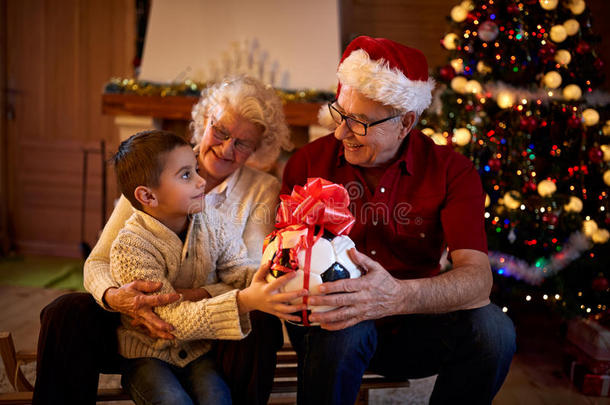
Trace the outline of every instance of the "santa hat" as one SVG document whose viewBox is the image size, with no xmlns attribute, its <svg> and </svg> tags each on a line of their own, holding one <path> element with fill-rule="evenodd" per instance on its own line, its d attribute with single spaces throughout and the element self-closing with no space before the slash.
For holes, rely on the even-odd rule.
<svg viewBox="0 0 610 405">
<path fill-rule="evenodd" d="M 347 85 L 369 98 L 402 111 L 414 111 L 419 115 L 430 105 L 432 97 L 431 93 L 434 86 L 434 80 L 428 77 L 428 66 L 425 56 L 420 51 L 384 38 L 373 38 L 366 36 L 359 36 L 350 43 L 344 52 L 338 68 L 337 74 L 339 81 L 337 92 L 338 99 L 342 85 Z M 324 126 L 323 110 L 328 108 L 324 105 L 319 114 L 320 121 Z"/>
</svg>

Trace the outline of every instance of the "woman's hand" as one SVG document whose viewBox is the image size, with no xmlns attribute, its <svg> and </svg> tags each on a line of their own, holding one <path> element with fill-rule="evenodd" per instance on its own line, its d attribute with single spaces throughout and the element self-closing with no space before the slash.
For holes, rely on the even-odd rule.
<svg viewBox="0 0 610 405">
<path fill-rule="evenodd" d="M 132 318 L 132 325 L 144 327 L 150 336 L 155 338 L 174 339 L 174 336 L 170 332 L 175 328 L 160 318 L 157 314 L 152 311 L 154 307 L 166 305 L 174 302 L 180 299 L 180 294 L 176 293 L 169 294 L 147 295 L 161 289 L 162 283 L 158 282 L 135 280 L 118 288 L 109 288 L 104 294 L 103 298 L 110 308 L 114 310 L 122 313 Z"/>
<path fill-rule="evenodd" d="M 309 292 L 305 289 L 288 292 L 280 292 L 280 289 L 296 276 L 295 272 L 288 273 L 278 278 L 271 283 L 267 283 L 266 277 L 269 273 L 270 266 L 270 262 L 261 265 L 255 274 L 250 285 L 246 288 L 238 292 L 237 298 L 240 313 L 247 313 L 254 310 L 263 311 L 283 319 L 297 322 L 301 322 L 301 317 L 290 314 L 306 309 L 306 305 L 302 303 L 295 304 L 291 304 L 292 301 L 300 297 L 306 296 Z"/>
</svg>

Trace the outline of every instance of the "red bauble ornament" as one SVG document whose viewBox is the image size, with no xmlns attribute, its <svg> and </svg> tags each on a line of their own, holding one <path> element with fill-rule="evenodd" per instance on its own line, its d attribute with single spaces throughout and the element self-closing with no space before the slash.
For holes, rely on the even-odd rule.
<svg viewBox="0 0 610 405">
<path fill-rule="evenodd" d="M 544 63 L 549 62 L 553 60 L 554 59 L 554 55 L 556 51 L 556 46 L 550 42 L 547 42 L 546 44 L 539 48 L 538 55 Z"/>
<path fill-rule="evenodd" d="M 568 117 L 567 123 L 568 127 L 573 128 L 578 128 L 581 124 L 581 119 L 575 115 L 572 115 L 569 119 Z"/>
<path fill-rule="evenodd" d="M 520 120 L 520 129 L 525 130 L 527 130 L 528 126 L 528 118 L 526 117 L 522 117 Z"/>
<path fill-rule="evenodd" d="M 521 129 L 530 133 L 534 131 L 534 130 L 538 128 L 538 122 L 534 116 L 529 116 L 531 117 L 522 117 L 520 121 L 520 127 Z"/>
<path fill-rule="evenodd" d="M 510 14 L 517 15 L 520 13 L 520 9 L 519 8 L 515 3 L 512 3 L 507 6 L 507 13 Z"/>
<path fill-rule="evenodd" d="M 488 161 L 488 165 L 492 171 L 499 171 L 502 165 L 502 162 L 499 160 L 501 159 L 493 158 Z"/>
<path fill-rule="evenodd" d="M 609 283 L 607 278 L 602 275 L 604 274 L 601 274 L 592 281 L 591 287 L 594 291 L 601 292 L 607 290 L 609 287 Z"/>
<path fill-rule="evenodd" d="M 557 224 L 558 220 L 558 218 L 555 214 L 551 213 L 546 213 L 542 215 L 542 221 L 548 223 L 548 224 L 553 226 Z"/>
<path fill-rule="evenodd" d="M 456 76 L 456 73 L 454 69 L 451 65 L 444 65 L 446 66 L 442 66 L 439 70 L 439 75 L 440 79 L 446 82 L 448 82 Z"/>
<path fill-rule="evenodd" d="M 598 147 L 592 147 L 588 152 L 588 156 L 590 161 L 597 164 L 602 162 L 603 160 L 603 151 Z"/>
<path fill-rule="evenodd" d="M 525 194 L 529 192 L 537 192 L 537 184 L 532 181 L 527 181 L 524 185 L 522 189 L 523 193 Z"/>
<path fill-rule="evenodd" d="M 591 49 L 591 46 L 586 41 L 582 40 L 581 40 L 576 47 L 576 52 L 580 54 L 588 53 Z"/>
</svg>

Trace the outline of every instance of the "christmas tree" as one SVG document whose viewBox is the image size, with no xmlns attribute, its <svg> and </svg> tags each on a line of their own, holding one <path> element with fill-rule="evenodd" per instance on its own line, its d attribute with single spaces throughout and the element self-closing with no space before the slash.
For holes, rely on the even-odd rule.
<svg viewBox="0 0 610 405">
<path fill-rule="evenodd" d="M 571 314 L 587 316 L 608 313 L 610 265 L 610 221 L 608 197 L 610 181 L 610 95 L 595 89 L 605 80 L 600 70 L 603 63 L 596 50 L 600 40 L 592 30 L 590 13 L 584 0 L 465 0 L 451 9 L 448 29 L 440 43 L 449 51 L 448 63 L 435 71 L 438 87 L 434 103 L 420 122 L 423 131 L 437 143 L 451 145 L 470 158 L 479 171 L 487 197 L 485 213 L 490 259 L 494 273 L 494 300 L 507 310 L 515 299 L 544 301 Z"/>
</svg>

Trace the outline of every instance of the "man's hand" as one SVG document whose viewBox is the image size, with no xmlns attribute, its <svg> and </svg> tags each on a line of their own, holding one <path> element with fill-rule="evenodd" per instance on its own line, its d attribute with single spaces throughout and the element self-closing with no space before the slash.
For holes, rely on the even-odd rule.
<svg viewBox="0 0 610 405">
<path fill-rule="evenodd" d="M 307 295 L 308 291 L 304 289 L 283 293 L 279 290 L 290 281 L 297 274 L 293 272 L 288 273 L 278 278 L 271 283 L 267 283 L 266 278 L 270 268 L 270 262 L 262 264 L 254 275 L 250 286 L 238 292 L 238 304 L 240 313 L 246 313 L 255 310 L 259 310 L 276 316 L 282 319 L 300 322 L 301 320 L 300 316 L 290 315 L 291 314 L 306 309 L 306 305 L 301 303 L 295 304 L 290 303 L 296 299 Z"/>
<path fill-rule="evenodd" d="M 150 336 L 155 338 L 174 339 L 174 336 L 170 332 L 174 329 L 172 325 L 162 320 L 157 314 L 152 311 L 153 307 L 166 305 L 174 302 L 180 299 L 180 294 L 175 293 L 171 294 L 147 295 L 160 289 L 162 285 L 162 282 L 157 282 L 137 280 L 117 288 L 109 288 L 104 294 L 103 298 L 110 308 L 133 318 L 132 324 L 135 326 L 140 326 L 145 328 Z"/>
<path fill-rule="evenodd" d="M 378 263 L 355 249 L 351 249 L 348 253 L 353 262 L 364 270 L 365 275 L 357 279 L 347 279 L 326 283 L 320 285 L 320 293 L 332 295 L 318 295 L 309 297 L 309 304 L 319 306 L 321 305 L 339 307 L 327 312 L 312 313 L 309 318 L 311 322 L 319 322 L 322 328 L 330 330 L 338 330 L 348 327 L 365 320 L 376 319 L 397 313 L 404 298 L 399 282 L 393 277 Z"/>
</svg>

